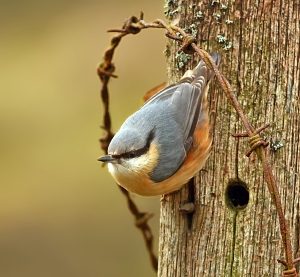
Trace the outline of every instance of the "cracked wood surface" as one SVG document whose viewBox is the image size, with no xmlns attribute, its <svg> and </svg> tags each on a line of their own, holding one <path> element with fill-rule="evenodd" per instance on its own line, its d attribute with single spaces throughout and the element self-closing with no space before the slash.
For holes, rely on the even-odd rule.
<svg viewBox="0 0 300 277">
<path fill-rule="evenodd" d="M 214 142 L 212 152 L 205 167 L 195 181 L 195 213 L 188 217 L 178 209 L 190 199 L 191 185 L 184 187 L 180 192 L 165 196 L 161 203 L 159 255 L 159 276 L 280 276 L 283 268 L 275 259 L 284 257 L 276 212 L 263 179 L 261 166 L 253 154 L 249 159 L 243 155 L 249 149 L 246 140 L 238 141 L 231 137 L 231 133 L 244 131 L 234 111 L 229 105 L 221 90 L 212 85 L 209 96 Z M 222 59 L 221 70 L 234 87 L 239 100 L 252 123 L 257 127 L 270 122 L 271 126 L 264 134 L 274 149 L 283 145 L 280 149 L 271 152 L 271 161 L 273 166 L 286 216 L 289 221 L 294 253 L 300 256 L 300 182 L 299 178 L 300 166 L 300 38 L 300 4 L 298 0 L 290 1 L 223 1 L 222 5 L 216 1 L 166 1 L 166 13 L 170 20 L 179 20 L 179 25 L 192 33 L 199 28 L 198 37 L 199 45 L 205 49 L 221 53 Z M 244 210 L 233 210 L 226 207 L 225 192 L 229 180 L 238 177 L 247 184 L 250 194 L 250 201 Z M 184 70 L 193 67 L 193 60 L 182 54 L 176 54 L 177 44 L 171 41 L 166 52 L 170 54 L 168 58 L 170 82 L 178 80 Z"/>
</svg>

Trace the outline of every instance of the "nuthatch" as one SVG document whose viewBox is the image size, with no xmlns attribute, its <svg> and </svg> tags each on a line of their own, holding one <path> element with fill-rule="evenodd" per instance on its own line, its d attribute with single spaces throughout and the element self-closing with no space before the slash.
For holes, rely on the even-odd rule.
<svg viewBox="0 0 300 277">
<path fill-rule="evenodd" d="M 192 70 L 188 70 L 179 82 L 164 89 L 151 98 L 136 112 L 125 121 L 110 143 L 108 149 L 108 155 L 102 156 L 98 160 L 108 164 L 109 171 L 119 185 L 134 193 L 146 196 L 150 196 L 166 194 L 178 190 L 202 168 L 209 155 L 212 142 L 212 138 L 210 134 L 210 126 L 207 101 L 207 93 L 210 81 L 215 74 L 202 61 Z M 213 59 L 218 66 L 220 59 L 219 54 L 212 54 Z"/>
</svg>

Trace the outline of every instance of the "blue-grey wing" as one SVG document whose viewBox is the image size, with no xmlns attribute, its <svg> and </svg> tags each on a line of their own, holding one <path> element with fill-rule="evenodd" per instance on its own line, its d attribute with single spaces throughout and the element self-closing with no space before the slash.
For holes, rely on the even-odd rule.
<svg viewBox="0 0 300 277">
<path fill-rule="evenodd" d="M 203 105 L 203 101 L 206 96 L 205 91 L 204 83 L 202 87 L 201 87 L 188 83 L 180 83 L 180 84 L 168 87 L 150 99 L 145 105 L 149 105 L 153 104 L 157 101 L 160 103 L 164 102 L 166 106 L 172 110 L 176 121 L 182 133 L 182 136 L 186 151 L 188 151 L 192 143 L 192 139 L 198 120 L 201 116 Z"/>
<path fill-rule="evenodd" d="M 157 166 L 151 175 L 152 180 L 158 182 L 167 178 L 176 172 L 183 162 L 193 142 L 193 136 L 197 124 L 201 124 L 202 120 L 207 118 L 207 93 L 209 82 L 214 75 L 212 71 L 208 69 L 204 62 L 201 60 L 194 70 L 188 70 L 179 83 L 166 88 L 148 100 L 143 107 L 152 111 L 151 115 L 154 119 L 157 115 L 154 112 L 163 116 L 157 121 L 160 122 L 160 128 L 157 129 L 157 134 L 161 141 L 160 146 L 160 158 Z M 212 56 L 216 64 L 219 65 L 220 57 L 218 54 L 213 54 Z M 151 122 L 151 117 L 148 121 Z"/>
<path fill-rule="evenodd" d="M 180 127 L 182 131 L 185 147 L 186 151 L 188 151 L 190 147 L 192 142 L 192 138 L 200 116 L 203 111 L 203 101 L 205 96 L 204 91 L 193 85 L 188 83 L 182 83 L 174 93 L 173 96 L 170 100 L 170 104 L 173 108 L 175 112 L 177 122 Z"/>
<path fill-rule="evenodd" d="M 182 80 L 178 84 L 167 87 L 156 95 L 153 96 L 144 106 L 154 104 L 157 102 L 161 103 L 163 102 L 167 105 L 174 111 L 175 119 L 182 132 L 182 135 L 186 151 L 188 151 L 191 145 L 193 135 L 199 119 L 204 111 L 203 108 L 205 107 L 204 102 L 206 99 L 207 84 L 211 76 L 209 69 L 206 66 L 204 62 L 200 62 L 196 68 L 192 71 L 190 71 L 190 75 L 184 76 Z"/>
<path fill-rule="evenodd" d="M 176 89 L 179 85 L 177 84 L 173 84 L 175 85 L 171 85 L 165 88 L 156 94 L 151 97 L 144 105 L 143 107 L 154 103 L 158 101 L 160 102 L 161 101 L 168 100 L 173 94 Z"/>
<path fill-rule="evenodd" d="M 159 143 L 159 151 L 160 153 L 158 163 L 156 167 L 151 174 L 151 179 L 156 182 L 159 182 L 166 179 L 175 173 L 184 161 L 189 150 L 193 142 L 193 134 L 195 130 L 197 122 L 202 110 L 202 105 L 203 93 L 196 87 L 188 83 L 184 83 L 171 87 L 173 91 L 169 90 L 168 95 L 162 94 L 165 99 L 144 106 L 144 113 L 147 113 L 147 118 L 151 113 L 151 119 L 149 116 L 148 121 L 149 125 L 154 125 L 158 126 L 155 130 Z"/>
</svg>

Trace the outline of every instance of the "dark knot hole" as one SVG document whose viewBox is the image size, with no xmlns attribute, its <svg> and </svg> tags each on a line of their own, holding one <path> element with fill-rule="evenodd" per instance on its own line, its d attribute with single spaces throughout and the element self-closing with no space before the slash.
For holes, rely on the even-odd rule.
<svg viewBox="0 0 300 277">
<path fill-rule="evenodd" d="M 249 191 L 247 186 L 246 183 L 239 179 L 230 179 L 227 186 L 225 195 L 227 204 L 230 208 L 235 209 L 245 209 L 249 201 Z"/>
</svg>

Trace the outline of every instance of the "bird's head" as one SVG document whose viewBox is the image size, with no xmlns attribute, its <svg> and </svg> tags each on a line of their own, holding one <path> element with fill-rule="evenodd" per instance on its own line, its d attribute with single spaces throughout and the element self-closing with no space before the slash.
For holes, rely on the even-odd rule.
<svg viewBox="0 0 300 277">
<path fill-rule="evenodd" d="M 150 172 L 158 162 L 158 151 L 157 147 L 155 143 L 155 131 L 151 130 L 148 132 L 143 131 L 141 132 L 133 128 L 121 128 L 113 138 L 109 145 L 108 150 L 108 155 L 102 156 L 98 160 L 105 163 L 108 163 L 108 167 L 110 172 L 113 176 L 118 173 L 121 174 L 141 173 L 145 173 L 149 174 Z"/>
</svg>

